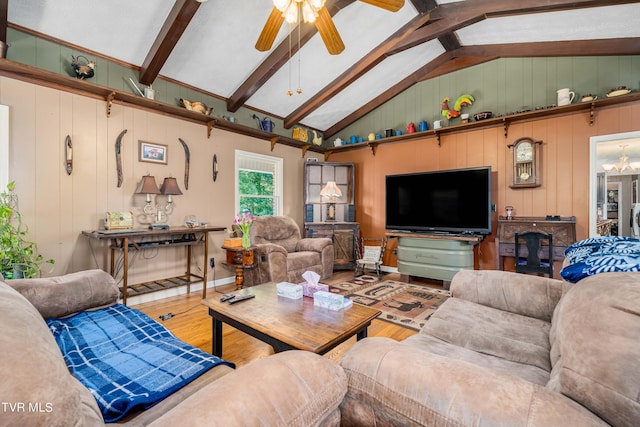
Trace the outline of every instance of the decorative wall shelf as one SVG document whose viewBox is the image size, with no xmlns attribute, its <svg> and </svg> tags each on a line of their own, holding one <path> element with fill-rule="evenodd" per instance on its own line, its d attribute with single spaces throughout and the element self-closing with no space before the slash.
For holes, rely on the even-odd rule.
<svg viewBox="0 0 640 427">
<path fill-rule="evenodd" d="M 373 156 L 375 155 L 377 147 L 382 144 L 401 142 L 432 137 L 436 138 L 438 145 L 440 145 L 441 135 L 452 133 L 458 133 L 483 128 L 502 126 L 504 130 L 505 139 L 508 135 L 508 128 L 511 123 L 534 120 L 546 117 L 564 115 L 575 112 L 584 111 L 589 113 L 589 123 L 591 127 L 595 122 L 595 114 L 598 108 L 638 101 L 640 100 L 640 92 L 631 92 L 631 93 L 615 97 L 599 99 L 591 102 L 577 103 L 564 106 L 537 110 L 462 124 L 455 125 L 437 129 L 385 138 L 378 140 L 345 145 L 336 147 L 326 148 L 324 152 L 325 160 L 327 160 L 331 154 L 363 148 L 370 148 Z"/>
<path fill-rule="evenodd" d="M 284 136 L 188 110 L 171 104 L 145 98 L 128 92 L 120 91 L 68 76 L 5 59 L 0 59 L 0 75 L 56 89 L 104 100 L 107 104 L 106 115 L 110 115 L 112 104 L 116 103 L 166 115 L 207 126 L 207 138 L 211 136 L 212 129 L 216 128 L 264 140 L 270 141 L 272 151 L 277 143 L 301 149 L 302 157 L 309 151 L 323 154 L 326 162 L 331 154 L 358 149 L 369 148 L 375 156 L 378 145 L 434 137 L 440 146 L 441 135 L 491 127 L 502 126 L 507 138 L 509 125 L 514 122 L 519 122 L 583 111 L 589 112 L 589 124 L 594 125 L 598 108 L 638 101 L 640 100 L 640 92 L 634 92 L 624 95 L 587 102 L 526 112 L 495 118 L 455 125 L 437 129 L 336 147 L 326 147 L 309 144 Z"/>
<path fill-rule="evenodd" d="M 0 59 L 0 75 L 55 89 L 103 100 L 106 102 L 106 114 L 109 118 L 114 103 L 166 115 L 206 126 L 208 139 L 211 135 L 212 128 L 217 128 L 272 142 L 271 149 L 273 151 L 275 144 L 281 144 L 301 149 L 303 158 L 308 150 L 319 153 L 324 153 L 325 147 L 308 144 L 283 136 L 229 121 L 195 112 L 173 105 L 158 101 L 145 98 L 128 92 L 120 91 L 83 80 L 30 66 L 6 59 Z"/>
</svg>

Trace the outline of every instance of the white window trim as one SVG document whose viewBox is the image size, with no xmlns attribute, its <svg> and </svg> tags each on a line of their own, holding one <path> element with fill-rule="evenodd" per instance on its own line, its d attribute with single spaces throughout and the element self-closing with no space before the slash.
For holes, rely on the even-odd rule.
<svg viewBox="0 0 640 427">
<path fill-rule="evenodd" d="M 283 211 L 283 189 L 284 185 L 283 166 L 283 159 L 278 157 L 264 155 L 240 150 L 235 150 L 235 172 L 234 177 L 235 183 L 235 187 L 234 191 L 235 195 L 235 212 L 239 212 L 240 207 L 239 186 L 239 181 L 238 179 L 241 161 L 247 159 L 252 159 L 273 164 L 275 173 L 275 186 L 274 190 L 276 201 L 277 210 L 276 215 L 282 215 Z"/>
</svg>

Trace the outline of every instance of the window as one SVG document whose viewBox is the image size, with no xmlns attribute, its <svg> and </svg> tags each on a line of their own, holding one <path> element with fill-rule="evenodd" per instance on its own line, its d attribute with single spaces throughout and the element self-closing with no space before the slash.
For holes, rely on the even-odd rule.
<svg viewBox="0 0 640 427">
<path fill-rule="evenodd" d="M 235 203 L 237 213 L 248 209 L 254 216 L 280 215 L 283 210 L 282 205 L 283 183 L 283 160 L 280 158 L 236 150 L 235 154 L 236 176 L 236 198 Z"/>
</svg>

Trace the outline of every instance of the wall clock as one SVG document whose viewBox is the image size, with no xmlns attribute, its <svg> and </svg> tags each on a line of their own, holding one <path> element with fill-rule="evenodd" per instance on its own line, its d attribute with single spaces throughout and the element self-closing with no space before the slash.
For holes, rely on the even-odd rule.
<svg viewBox="0 0 640 427">
<path fill-rule="evenodd" d="M 537 187 L 541 185 L 540 180 L 540 169 L 539 165 L 540 159 L 540 147 L 543 141 L 537 141 L 528 137 L 524 137 L 517 140 L 512 144 L 507 146 L 512 149 L 513 169 L 512 181 L 510 185 L 511 188 L 518 188 Z"/>
</svg>

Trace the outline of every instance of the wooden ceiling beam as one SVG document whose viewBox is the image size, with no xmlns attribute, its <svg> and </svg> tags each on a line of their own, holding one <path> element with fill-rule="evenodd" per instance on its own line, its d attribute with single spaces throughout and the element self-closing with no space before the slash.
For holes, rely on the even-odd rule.
<svg viewBox="0 0 640 427">
<path fill-rule="evenodd" d="M 620 39 L 582 40 L 567 42 L 543 42 L 473 46 L 466 46 L 443 54 L 430 63 L 423 67 L 338 122 L 324 132 L 325 135 L 333 135 L 383 104 L 418 82 L 430 79 L 496 59 L 510 57 L 537 57 L 635 55 L 640 51 L 640 38 L 624 38 Z"/>
<path fill-rule="evenodd" d="M 610 56 L 637 55 L 640 51 L 640 38 L 621 38 L 617 39 L 579 40 L 574 41 L 544 42 L 466 46 L 460 48 L 455 53 L 457 57 L 472 56 L 513 57 L 551 57 L 574 56 Z"/>
<path fill-rule="evenodd" d="M 554 1 L 546 0 L 467 0 L 463 2 L 443 4 L 431 11 L 431 19 L 428 24 L 417 30 L 388 54 L 394 54 L 460 29 L 491 17 L 564 10 L 582 8 L 616 5 L 627 3 L 637 3 L 637 1 L 629 0 L 558 0 Z"/>
<path fill-rule="evenodd" d="M 283 40 L 272 52 L 238 88 L 227 100 L 227 110 L 234 113 L 283 66 L 289 61 L 289 44 L 287 40 Z M 297 53 L 299 47 L 303 46 L 318 32 L 315 26 L 306 25 L 301 27 L 300 40 L 300 44 L 296 43 L 292 43 L 291 50 L 291 55 Z M 333 17 L 342 9 L 354 2 L 356 0 L 329 0 L 326 5 L 329 14 Z M 293 34 L 297 34 L 297 26 L 296 29 L 292 30 Z"/>
<path fill-rule="evenodd" d="M 290 128 L 302 120 L 302 119 L 325 103 L 347 87 L 387 57 L 387 52 L 418 28 L 429 20 L 429 12 L 416 17 L 387 39 L 341 75 L 318 92 L 316 96 L 303 104 L 284 119 L 284 128 Z"/>
<path fill-rule="evenodd" d="M 445 52 L 429 63 L 382 93 L 367 103 L 326 130 L 323 135 L 334 135 L 341 130 L 375 109 L 386 102 L 390 99 L 398 95 L 418 82 L 421 76 L 449 62 L 454 57 L 452 52 Z"/>
<path fill-rule="evenodd" d="M 8 13 L 8 0 L 0 0 L 0 41 L 6 43 L 7 41 Z"/>
<path fill-rule="evenodd" d="M 201 3 L 194 0 L 176 0 L 174 5 L 157 36 L 140 69 L 139 82 L 145 85 L 149 85 L 154 82 L 169 56 L 185 30 L 193 18 Z"/>
</svg>

